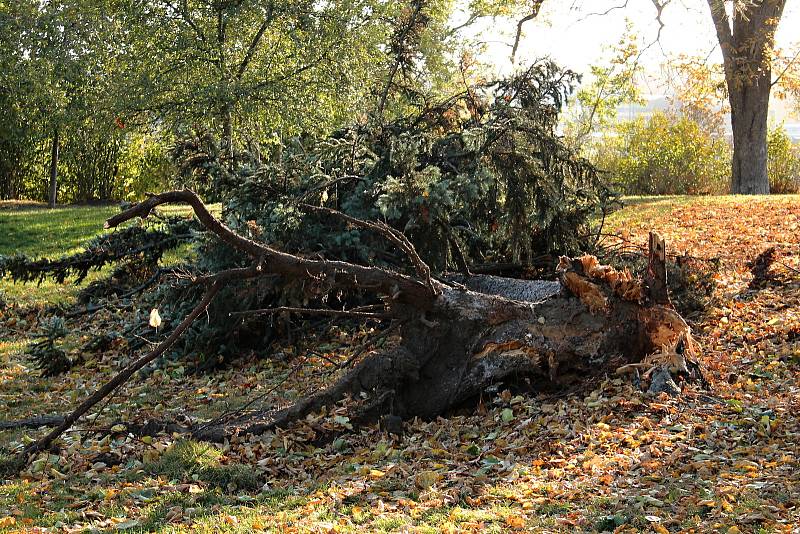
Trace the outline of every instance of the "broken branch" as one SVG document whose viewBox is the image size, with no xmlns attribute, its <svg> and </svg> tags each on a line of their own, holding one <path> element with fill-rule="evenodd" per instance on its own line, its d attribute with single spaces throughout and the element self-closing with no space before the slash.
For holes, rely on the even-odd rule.
<svg viewBox="0 0 800 534">
<path fill-rule="evenodd" d="M 129 380 L 133 374 L 166 352 L 180 337 L 184 332 L 207 307 L 213 300 L 221 288 L 221 282 L 214 282 L 206 292 L 203 298 L 187 317 L 176 328 L 168 338 L 163 341 L 150 353 L 131 363 L 86 399 L 72 412 L 66 416 L 60 424 L 45 436 L 27 446 L 18 455 L 18 467 L 23 467 L 29 458 L 33 455 L 48 448 L 51 444 L 94 406 L 119 387 Z"/>
</svg>

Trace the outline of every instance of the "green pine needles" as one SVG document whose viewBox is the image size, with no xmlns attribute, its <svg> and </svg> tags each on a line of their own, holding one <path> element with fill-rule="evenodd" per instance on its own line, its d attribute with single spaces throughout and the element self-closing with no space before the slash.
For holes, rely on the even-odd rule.
<svg viewBox="0 0 800 534">
<path fill-rule="evenodd" d="M 559 113 L 578 79 L 576 73 L 560 70 L 551 62 L 540 62 L 511 79 L 473 87 L 417 114 L 388 124 L 366 123 L 343 129 L 324 139 L 296 138 L 285 143 L 268 163 L 243 165 L 235 177 L 236 183 L 223 186 L 227 220 L 240 232 L 288 250 L 320 254 L 328 258 L 401 267 L 404 259 L 390 244 L 366 230 L 347 227 L 341 221 L 302 209 L 304 203 L 326 206 L 360 219 L 383 220 L 406 234 L 435 271 L 454 270 L 470 265 L 501 262 L 528 263 L 539 255 L 572 254 L 592 248 L 597 234 L 590 228 L 593 215 L 603 215 L 617 199 L 595 167 L 571 151 L 557 134 Z"/>
</svg>

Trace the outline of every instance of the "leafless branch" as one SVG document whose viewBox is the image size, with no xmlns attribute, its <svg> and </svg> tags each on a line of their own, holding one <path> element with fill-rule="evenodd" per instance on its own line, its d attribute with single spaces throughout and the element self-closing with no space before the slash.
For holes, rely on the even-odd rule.
<svg viewBox="0 0 800 534">
<path fill-rule="evenodd" d="M 798 50 L 792 58 L 786 65 L 783 69 L 772 82 L 772 87 L 778 84 L 782 78 L 784 76 L 800 57 L 800 46 Z"/>
<path fill-rule="evenodd" d="M 532 11 L 517 22 L 516 32 L 514 42 L 512 47 L 511 60 L 512 64 L 515 63 L 516 57 L 522 34 L 523 25 L 527 22 L 536 18 L 538 15 L 545 0 L 536 0 L 532 8 Z"/>
<path fill-rule="evenodd" d="M 284 312 L 302 314 L 343 316 L 367 319 L 387 319 L 393 317 L 389 314 L 382 313 L 364 312 L 351 310 L 321 309 L 315 309 L 295 307 L 283 307 L 249 310 L 229 313 L 232 316 L 255 315 L 270 315 Z"/>
<path fill-rule="evenodd" d="M 45 436 L 27 446 L 19 453 L 17 465 L 22 468 L 31 456 L 50 447 L 50 445 L 93 407 L 127 381 L 139 370 L 165 353 L 181 336 L 201 313 L 203 313 L 222 287 L 221 282 L 215 282 L 209 287 L 201 300 L 184 320 L 176 327 L 174 331 L 151 352 L 128 365 L 100 388 L 88 397 L 57 426 Z"/>
<path fill-rule="evenodd" d="M 301 204 L 301 208 L 310 211 L 327 214 L 341 219 L 353 225 L 373 230 L 398 246 L 409 258 L 416 269 L 417 273 L 431 290 L 436 295 L 439 290 L 433 284 L 431 277 L 431 271 L 428 265 L 421 259 L 414 246 L 403 233 L 380 221 L 367 221 L 355 218 L 336 210 L 325 207 L 306 204 Z"/>
</svg>

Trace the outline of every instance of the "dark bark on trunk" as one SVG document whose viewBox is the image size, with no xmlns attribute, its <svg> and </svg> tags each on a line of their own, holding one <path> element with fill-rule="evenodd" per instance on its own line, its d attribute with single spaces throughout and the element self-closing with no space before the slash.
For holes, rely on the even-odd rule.
<svg viewBox="0 0 800 534">
<path fill-rule="evenodd" d="M 737 87 L 729 93 L 733 138 L 733 151 L 731 192 L 735 194 L 770 194 L 770 188 L 767 165 L 768 106 L 771 86 L 770 82 L 769 69 L 765 67 L 767 74 L 750 84 Z"/>
<path fill-rule="evenodd" d="M 445 288 L 425 313 L 408 304 L 394 306 L 392 312 L 403 324 L 393 348 L 367 358 L 328 389 L 281 410 L 244 412 L 193 431 L 196 438 L 220 442 L 236 434 L 259 434 L 277 427 L 284 427 L 349 395 L 351 401 L 350 420 L 356 425 L 372 423 L 387 414 L 404 419 L 419 417 L 430 420 L 483 395 L 491 386 L 524 382 L 531 391 L 563 388 L 605 373 L 612 373 L 631 364 L 644 370 L 657 369 L 667 376 L 685 369 L 685 364 L 671 370 L 664 362 L 691 361 L 692 345 L 690 330 L 678 313 L 668 305 L 627 300 L 613 285 L 581 271 L 580 260 L 571 260 L 560 284 L 546 281 L 525 281 L 478 275 L 466 280 L 466 287 Z M 607 299 L 605 308 L 592 310 L 593 291 Z M 689 345 L 688 354 L 675 355 L 675 347 Z M 661 353 L 663 358 L 642 364 L 645 357 Z M 642 285 L 640 296 L 648 293 Z"/>
<path fill-rule="evenodd" d="M 58 170 L 59 148 L 59 131 L 57 127 L 53 133 L 51 151 L 50 173 L 49 190 L 49 208 L 55 208 L 57 200 L 57 180 Z"/>
<path fill-rule="evenodd" d="M 733 18 L 728 17 L 724 0 L 708 0 L 712 17 L 723 56 L 723 61 L 731 111 L 733 148 L 731 192 L 735 194 L 768 194 L 770 190 L 767 163 L 768 106 L 772 83 L 771 58 L 774 48 L 774 35 L 784 10 L 786 0 L 762 0 L 736 10 Z"/>
<path fill-rule="evenodd" d="M 221 111 L 222 125 L 222 135 L 221 144 L 222 158 L 228 168 L 232 168 L 234 163 L 233 158 L 233 124 L 231 105 L 229 104 L 224 104 Z"/>
</svg>

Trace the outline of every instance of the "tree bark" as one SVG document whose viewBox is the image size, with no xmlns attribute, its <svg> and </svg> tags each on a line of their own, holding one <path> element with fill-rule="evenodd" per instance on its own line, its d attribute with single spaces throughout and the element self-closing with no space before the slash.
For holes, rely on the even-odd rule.
<svg viewBox="0 0 800 534">
<path fill-rule="evenodd" d="M 774 48 L 774 36 L 785 6 L 785 0 L 762 0 L 735 10 L 732 18 L 727 14 L 725 0 L 708 0 L 709 5 L 722 53 L 731 112 L 733 147 L 731 190 L 735 194 L 768 194 L 770 190 L 767 163 L 768 106 L 772 83 L 771 58 Z"/>
<path fill-rule="evenodd" d="M 400 233 L 376 223 L 348 218 L 348 222 L 377 231 L 405 250 L 422 281 L 392 271 L 342 262 L 301 258 L 240 236 L 214 218 L 192 191 L 175 191 L 156 195 L 108 220 L 105 227 L 112 227 L 137 216 L 146 217 L 155 206 L 182 201 L 191 205 L 202 224 L 225 242 L 254 258 L 256 272 L 310 280 L 325 292 L 341 286 L 382 294 L 387 314 L 400 324 L 398 341 L 386 351 L 369 355 L 329 388 L 281 410 L 245 414 L 199 429 L 195 436 L 205 439 L 224 439 L 238 432 L 257 433 L 290 423 L 348 396 L 354 401 L 351 420 L 364 423 L 386 413 L 403 418 L 416 417 L 430 418 L 444 413 L 481 394 L 489 386 L 508 380 L 527 379 L 534 389 L 563 386 L 581 380 L 591 374 L 613 371 L 626 366 L 668 367 L 667 371 L 684 372 L 694 347 L 689 327 L 659 290 L 652 293 L 645 282 L 599 263 L 595 257 L 562 258 L 558 268 L 559 282 L 527 282 L 480 276 L 467 277 L 462 283 L 434 281 L 412 246 Z M 654 234 L 650 264 L 653 279 L 663 283 L 664 242 Z"/>
<path fill-rule="evenodd" d="M 49 208 L 55 208 L 57 201 L 57 179 L 58 171 L 59 149 L 59 128 L 54 128 L 52 139 L 50 170 L 49 193 Z"/>
<path fill-rule="evenodd" d="M 736 85 L 729 93 L 733 139 L 733 150 L 731 191 L 735 194 L 770 194 L 767 159 L 768 110 L 771 86 L 770 81 L 771 76 L 769 66 L 763 68 L 765 73 L 749 83 Z"/>
<path fill-rule="evenodd" d="M 227 103 L 222 106 L 221 112 L 222 126 L 222 133 L 221 146 L 222 158 L 228 168 L 233 168 L 234 163 L 233 156 L 233 122 L 231 105 Z"/>
</svg>

